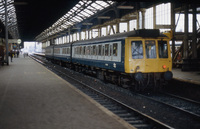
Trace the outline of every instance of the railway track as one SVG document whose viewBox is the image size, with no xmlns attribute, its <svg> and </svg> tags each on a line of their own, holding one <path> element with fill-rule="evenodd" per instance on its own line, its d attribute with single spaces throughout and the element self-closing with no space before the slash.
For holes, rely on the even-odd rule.
<svg viewBox="0 0 200 129">
<path fill-rule="evenodd" d="M 110 83 L 106 84 L 92 77 L 81 74 L 60 66 L 52 64 L 47 64 L 41 61 L 42 65 L 47 65 L 47 67 L 52 70 L 58 69 L 55 72 L 62 77 L 68 81 L 76 86 L 83 85 L 78 89 L 86 89 L 82 87 L 88 86 L 92 88 L 92 94 L 86 93 L 109 110 L 116 114 L 135 127 L 142 128 L 151 128 L 153 127 L 158 128 L 162 127 L 158 127 L 160 123 L 163 124 L 164 128 L 179 128 L 183 129 L 194 128 L 200 128 L 199 117 L 199 102 L 191 101 L 187 99 L 179 97 L 174 95 L 161 93 L 153 93 L 141 94 L 133 92 L 127 89 L 122 88 L 111 84 Z M 94 90 L 102 92 L 106 96 L 102 95 L 98 95 L 97 93 L 93 94 Z M 69 78 L 63 71 L 68 70 L 67 71 Z M 107 98 L 108 94 L 113 100 Z M 113 101 L 119 102 L 123 104 L 117 104 Z M 43 60 L 43 57 L 39 57 L 39 60 Z M 74 78 L 77 78 L 79 82 L 75 81 Z M 97 83 L 100 83 L 100 86 L 96 86 Z M 125 105 L 125 107 L 120 107 L 120 105 Z M 92 83 L 95 79 L 96 83 Z M 139 113 L 135 113 L 134 110 L 137 112 Z M 153 123 L 156 122 L 157 124 Z"/>
<path fill-rule="evenodd" d="M 69 78 L 66 80 L 69 81 L 68 79 L 71 79 L 70 83 L 89 96 L 95 100 L 103 106 L 126 121 L 134 127 L 140 129 L 168 129 L 173 128 L 153 118 L 135 109 L 119 101 L 112 97 L 107 95 L 100 91 L 72 77 L 61 70 L 57 69 L 53 69 L 55 68 L 54 66 L 50 66 L 48 65 L 49 68 L 55 72 L 64 79 Z M 40 59 L 36 58 L 32 56 L 30 57 L 42 64 L 48 66 Z"/>
<path fill-rule="evenodd" d="M 157 94 L 153 93 L 155 94 L 139 94 L 141 95 L 156 102 L 160 103 L 173 108 L 178 110 L 188 115 L 189 115 L 195 119 L 196 119 L 200 121 L 200 102 L 199 102 L 182 97 L 176 95 L 165 93 L 155 93 Z"/>
</svg>

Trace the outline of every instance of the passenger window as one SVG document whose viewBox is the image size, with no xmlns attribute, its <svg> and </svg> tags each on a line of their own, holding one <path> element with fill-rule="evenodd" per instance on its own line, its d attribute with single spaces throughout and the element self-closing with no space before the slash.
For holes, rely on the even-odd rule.
<svg viewBox="0 0 200 129">
<path fill-rule="evenodd" d="M 75 54 L 77 54 L 77 48 L 75 48 Z"/>
<path fill-rule="evenodd" d="M 90 53 L 91 51 L 90 55 L 93 55 L 93 47 L 91 45 L 90 49 Z"/>
<path fill-rule="evenodd" d="M 93 55 L 96 55 L 96 46 L 94 44 L 93 49 Z"/>
<path fill-rule="evenodd" d="M 109 51 L 110 49 L 109 56 L 112 56 L 112 44 L 110 44 Z"/>
<path fill-rule="evenodd" d="M 109 56 L 109 44 L 106 44 L 105 47 L 105 56 Z"/>
<path fill-rule="evenodd" d="M 117 56 L 117 53 L 118 47 L 117 43 L 114 43 L 113 46 L 113 56 Z"/>
<path fill-rule="evenodd" d="M 98 52 L 99 57 L 101 54 L 102 45 L 98 45 L 98 49 L 99 47 Z"/>
<path fill-rule="evenodd" d="M 167 41 L 158 41 L 158 48 L 159 54 L 159 58 L 168 58 L 168 52 Z"/>
<path fill-rule="evenodd" d="M 80 47 L 80 55 L 82 55 L 82 47 Z"/>
<path fill-rule="evenodd" d="M 66 48 L 66 54 L 69 54 L 69 48 Z"/>
<path fill-rule="evenodd" d="M 143 57 L 143 46 L 142 41 L 133 41 L 131 42 L 132 54 L 132 58 L 135 59 L 142 59 Z"/>
<path fill-rule="evenodd" d="M 105 46 L 103 44 L 102 52 L 102 56 L 106 55 L 105 54 Z"/>
<path fill-rule="evenodd" d="M 86 50 L 87 55 L 90 55 L 90 46 L 87 46 L 87 52 Z"/>
<path fill-rule="evenodd" d="M 63 48 L 62 50 L 62 54 L 66 54 L 66 48 Z"/>
<path fill-rule="evenodd" d="M 83 55 L 87 54 L 85 53 L 86 51 L 86 46 L 84 46 L 83 49 Z"/>
<path fill-rule="evenodd" d="M 78 47 L 78 55 L 80 55 L 80 48 L 82 47 Z"/>
<path fill-rule="evenodd" d="M 70 54 L 71 50 L 70 48 L 66 48 L 68 49 L 67 52 L 68 50 L 68 54 Z"/>
<path fill-rule="evenodd" d="M 155 41 L 151 40 L 146 40 L 145 42 L 146 56 L 148 58 L 156 58 L 156 48 Z"/>
</svg>

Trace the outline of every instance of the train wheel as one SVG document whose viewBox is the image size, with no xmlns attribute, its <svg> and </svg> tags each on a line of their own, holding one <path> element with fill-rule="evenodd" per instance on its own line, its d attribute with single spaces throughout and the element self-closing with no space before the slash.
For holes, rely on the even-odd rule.
<svg viewBox="0 0 200 129">
<path fill-rule="evenodd" d="M 140 82 L 137 81 L 134 86 L 134 90 L 137 91 L 141 91 L 141 82 L 139 81 Z"/>
<path fill-rule="evenodd" d="M 59 65 L 62 66 L 62 61 L 61 62 L 60 60 Z"/>
<path fill-rule="evenodd" d="M 124 88 L 129 88 L 130 87 L 129 80 L 130 79 L 124 78 L 122 75 L 120 78 L 120 86 Z"/>
<path fill-rule="evenodd" d="M 107 80 L 105 78 L 104 72 L 99 70 L 95 73 L 98 75 L 96 75 L 98 79 L 102 80 L 103 81 Z"/>
<path fill-rule="evenodd" d="M 161 91 L 162 87 L 162 84 L 160 80 L 154 80 L 153 90 L 154 92 L 159 91 Z"/>
</svg>

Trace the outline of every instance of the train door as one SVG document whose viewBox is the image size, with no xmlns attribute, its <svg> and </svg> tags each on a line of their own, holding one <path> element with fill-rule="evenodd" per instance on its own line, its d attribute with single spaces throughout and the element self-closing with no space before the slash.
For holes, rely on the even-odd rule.
<svg viewBox="0 0 200 129">
<path fill-rule="evenodd" d="M 121 62 L 121 50 L 120 52 L 121 48 L 121 42 L 115 42 L 117 43 L 113 43 L 112 48 L 112 61 L 114 61 Z"/>
<path fill-rule="evenodd" d="M 110 51 L 110 44 L 105 44 L 105 59 L 106 61 L 110 61 L 111 60 Z"/>
</svg>

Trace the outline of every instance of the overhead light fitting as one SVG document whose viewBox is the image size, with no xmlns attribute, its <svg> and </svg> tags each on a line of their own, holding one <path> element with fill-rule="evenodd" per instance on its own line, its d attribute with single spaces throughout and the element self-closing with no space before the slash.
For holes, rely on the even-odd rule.
<svg viewBox="0 0 200 129">
<path fill-rule="evenodd" d="M 71 28 L 74 30 L 80 30 L 82 28 L 76 27 Z"/>
<path fill-rule="evenodd" d="M 133 6 L 119 6 L 116 8 L 121 9 L 133 9 L 135 7 Z"/>
<path fill-rule="evenodd" d="M 108 16 L 98 16 L 98 19 L 110 19 L 110 17 Z"/>
<path fill-rule="evenodd" d="M 93 23 L 82 23 L 82 25 L 93 25 Z"/>
</svg>

